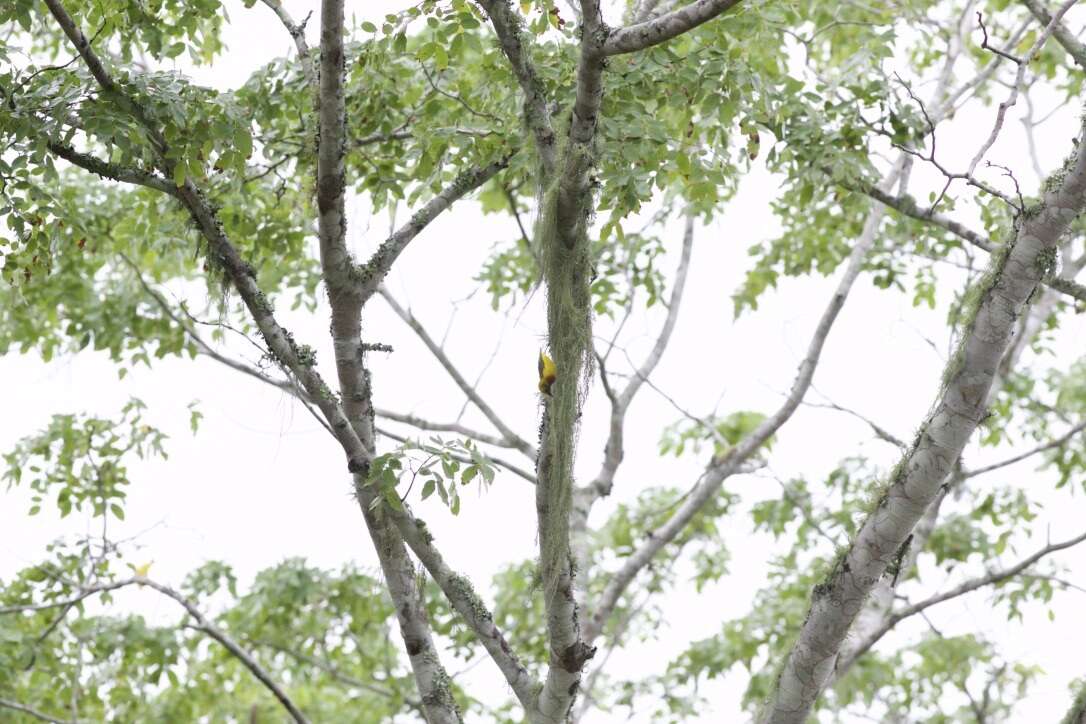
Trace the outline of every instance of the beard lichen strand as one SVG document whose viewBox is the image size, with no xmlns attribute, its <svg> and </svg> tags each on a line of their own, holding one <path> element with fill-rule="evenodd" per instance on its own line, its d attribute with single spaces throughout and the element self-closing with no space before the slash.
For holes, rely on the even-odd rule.
<svg viewBox="0 0 1086 724">
<path fill-rule="evenodd" d="M 558 377 L 544 412 L 547 422 L 543 429 L 542 449 L 546 451 L 540 459 L 536 506 L 539 511 L 540 571 L 546 595 L 550 596 L 558 591 L 560 579 L 569 574 L 569 519 L 572 502 L 572 481 L 580 408 L 586 394 L 591 373 L 591 350 L 590 263 L 584 215 L 578 214 L 572 228 L 560 229 L 558 202 L 561 181 L 555 178 L 541 193 L 535 236 L 543 266 L 543 280 L 547 288 L 548 343 L 558 370 Z"/>
</svg>

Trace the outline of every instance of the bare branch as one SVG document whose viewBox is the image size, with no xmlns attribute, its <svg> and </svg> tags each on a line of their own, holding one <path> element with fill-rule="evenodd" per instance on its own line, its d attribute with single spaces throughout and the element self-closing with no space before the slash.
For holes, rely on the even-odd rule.
<svg viewBox="0 0 1086 724">
<path fill-rule="evenodd" d="M 874 433 L 876 437 L 899 448 L 907 448 L 907 443 L 894 435 L 872 420 L 864 415 L 849 408 L 843 407 L 831 401 L 825 404 L 811 403 L 805 402 L 804 405 L 809 407 L 835 410 L 849 415 L 856 418 L 869 426 Z"/>
<path fill-rule="evenodd" d="M 375 412 L 378 416 L 423 430 L 452 432 L 493 446 L 511 448 L 515 447 L 508 440 L 475 430 L 459 423 L 438 423 L 414 415 L 398 413 L 390 410 L 375 408 Z"/>
<path fill-rule="evenodd" d="M 904 194 L 895 196 L 865 181 L 856 180 L 847 182 L 838 182 L 842 187 L 868 196 L 908 217 L 943 228 L 969 243 L 990 253 L 999 248 L 1000 244 L 970 229 L 964 225 L 942 214 L 935 212 L 933 207 L 923 208 L 919 207 L 912 195 Z M 1066 295 L 1082 301 L 1086 301 L 1086 287 L 1072 280 L 1049 273 L 1042 280 L 1043 284 Z"/>
<path fill-rule="evenodd" d="M 623 432 L 626 413 L 639 389 L 649 378 L 659 363 L 668 345 L 677 320 L 690 263 L 694 236 L 694 215 L 687 214 L 679 263 L 675 273 L 667 309 L 667 315 L 651 351 L 620 393 L 616 395 L 612 405 L 609 434 L 605 449 L 605 458 L 603 466 L 592 482 L 587 486 L 599 496 L 609 495 L 617 468 L 623 457 Z"/>
<path fill-rule="evenodd" d="M 959 480 L 971 478 L 1011 465 L 1038 454 L 1062 446 L 1086 429 L 1086 420 L 1076 425 L 1063 435 L 1053 440 L 1022 453 L 992 464 L 968 471 L 964 471 L 958 476 Z"/>
<path fill-rule="evenodd" d="M 361 282 L 358 289 L 362 305 L 375 294 L 394 263 L 410 242 L 440 214 L 465 195 L 478 188 L 508 166 L 510 156 L 507 156 L 484 167 L 472 167 L 461 172 L 451 183 L 413 215 L 410 220 L 380 245 L 367 263 L 356 272 Z"/>
<path fill-rule="evenodd" d="M 736 5 L 741 0 L 697 0 L 692 3 L 681 7 L 654 19 L 612 31 L 603 46 L 604 53 L 609 56 L 642 50 L 667 41 L 713 19 Z"/>
<path fill-rule="evenodd" d="M 788 397 L 780 408 L 737 444 L 729 448 L 721 458 L 712 460 L 685 503 L 634 552 L 611 578 L 589 622 L 585 626 L 587 640 L 599 634 L 622 594 L 637 574 L 672 540 L 680 533 L 694 516 L 718 491 L 726 478 L 738 471 L 743 465 L 795 412 L 810 385 L 825 342 L 871 247 L 884 212 L 881 207 L 874 207 L 869 213 L 863 229 L 849 257 L 844 273 L 811 338 L 805 358 L 801 362 Z M 901 158 L 883 183 L 886 188 L 892 188 L 905 164 Z"/>
<path fill-rule="evenodd" d="M 983 587 L 1000 583 L 1019 574 L 1049 554 L 1072 547 L 1086 540 L 1086 532 L 1077 537 L 1061 543 L 1047 545 L 1014 566 L 969 580 L 954 588 L 893 612 L 879 629 L 870 633 L 854 650 L 849 660 L 843 660 L 840 665 L 845 668 L 851 667 L 854 661 L 868 651 L 873 645 L 902 620 L 917 614 L 934 605 L 963 595 Z"/>
<path fill-rule="evenodd" d="M 995 122 L 988 138 L 978 151 L 969 164 L 967 173 L 971 175 L 990 148 L 994 145 L 1002 128 L 1007 110 L 1015 104 L 1019 93 L 1022 87 L 1029 64 L 1037 55 L 1054 31 L 1062 18 L 1077 0 L 1065 0 L 1033 44 L 1021 60 L 1010 58 L 1018 63 L 1018 69 L 1015 77 L 1010 95 L 1000 103 L 997 110 Z M 977 15 L 979 23 L 982 17 L 978 11 Z M 986 30 L 984 34 L 986 44 L 987 36 Z"/>
<path fill-rule="evenodd" d="M 260 0 L 276 14 L 294 41 L 299 58 L 308 85 L 315 92 L 319 86 L 314 63 L 310 58 L 310 51 L 305 36 L 305 29 L 308 22 L 309 16 L 300 24 L 296 24 L 279 0 Z"/>
<path fill-rule="evenodd" d="M 399 305 L 386 288 L 381 287 L 378 291 L 393 310 L 415 333 L 449 374 L 460 389 L 501 434 L 505 442 L 504 446 L 511 447 L 518 450 L 533 460 L 537 457 L 535 448 L 509 428 L 497 414 L 459 372 L 445 353 L 436 343 L 413 314 Z"/>
<path fill-rule="evenodd" d="M 1057 20 L 1052 31 L 1053 36 L 1079 66 L 1086 69 L 1086 45 L 1079 41 L 1069 29 Z M 1022 0 L 1023 3 L 1043 26 L 1047 27 L 1053 24 L 1053 17 L 1042 0 Z"/>
</svg>

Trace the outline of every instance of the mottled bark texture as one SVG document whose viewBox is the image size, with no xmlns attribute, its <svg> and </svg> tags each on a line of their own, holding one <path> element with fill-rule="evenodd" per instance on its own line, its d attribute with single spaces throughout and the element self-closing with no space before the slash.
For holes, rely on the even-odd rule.
<svg viewBox="0 0 1086 724">
<path fill-rule="evenodd" d="M 823 582 L 814 587 L 809 614 L 776 679 L 774 691 L 761 716 L 761 722 L 803 724 L 833 671 L 843 639 L 873 589 L 940 490 L 966 443 L 985 414 L 988 393 L 1018 321 L 1040 283 L 1055 263 L 1057 246 L 1073 219 L 1086 207 L 1086 155 L 1076 152 L 1047 184 L 1041 201 L 1018 217 L 1012 237 L 993 253 L 989 270 L 967 296 L 973 311 L 964 327 L 960 347 L 945 371 L 943 388 L 932 411 L 921 426 L 911 448 L 890 475 L 887 484 L 849 548 L 837 560 Z"/>
</svg>

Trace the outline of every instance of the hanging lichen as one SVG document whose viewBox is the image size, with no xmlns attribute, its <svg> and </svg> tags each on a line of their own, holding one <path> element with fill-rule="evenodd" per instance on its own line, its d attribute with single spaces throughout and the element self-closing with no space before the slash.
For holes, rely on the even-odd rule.
<svg viewBox="0 0 1086 724">
<path fill-rule="evenodd" d="M 554 593 L 563 574 L 571 570 L 569 554 L 569 521 L 572 498 L 573 470 L 580 412 L 592 372 L 591 311 L 590 293 L 591 263 L 587 232 L 590 203 L 580 204 L 584 210 L 572 219 L 559 219 L 558 201 L 561 181 L 572 181 L 558 176 L 541 190 L 535 232 L 547 295 L 548 348 L 557 368 L 557 380 L 551 388 L 551 395 L 545 404 L 544 421 L 541 427 L 541 457 L 538 463 L 537 506 L 540 524 L 540 571 L 547 595 Z M 567 153 L 588 153 L 572 144 Z"/>
</svg>

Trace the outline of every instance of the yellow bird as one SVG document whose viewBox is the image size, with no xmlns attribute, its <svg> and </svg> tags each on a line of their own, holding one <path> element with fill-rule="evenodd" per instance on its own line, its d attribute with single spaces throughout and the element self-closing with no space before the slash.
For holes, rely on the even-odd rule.
<svg viewBox="0 0 1086 724">
<path fill-rule="evenodd" d="M 136 578 L 146 578 L 152 565 L 153 561 L 149 561 L 141 565 L 135 566 L 130 565 Z"/>
<path fill-rule="evenodd" d="M 546 395 L 551 395 L 551 387 L 555 381 L 557 376 L 557 369 L 553 360 L 541 350 L 539 354 L 538 367 L 539 379 L 538 388 L 540 392 Z"/>
</svg>

